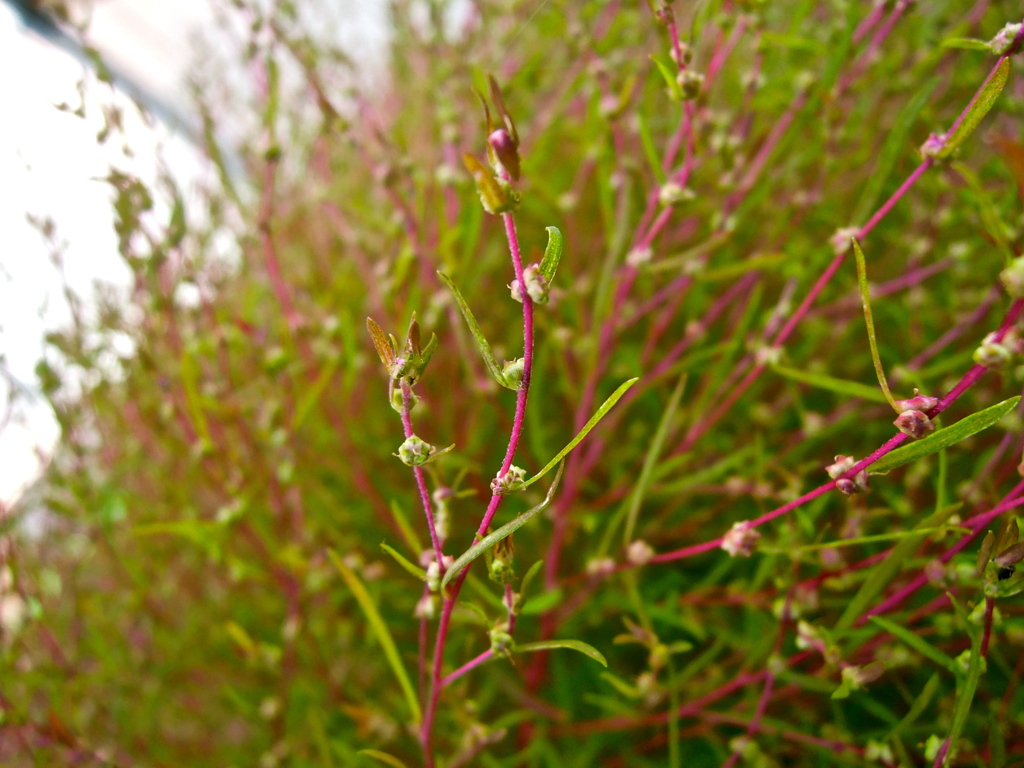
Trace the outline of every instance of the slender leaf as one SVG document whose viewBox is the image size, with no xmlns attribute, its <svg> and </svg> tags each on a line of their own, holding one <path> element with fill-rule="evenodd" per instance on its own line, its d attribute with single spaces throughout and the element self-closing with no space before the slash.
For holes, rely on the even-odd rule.
<svg viewBox="0 0 1024 768">
<path fill-rule="evenodd" d="M 676 71 L 657 56 L 651 55 L 650 57 L 657 67 L 668 88 L 669 93 L 672 99 L 677 100 L 682 100 L 683 96 L 682 89 L 676 78 Z"/>
<path fill-rule="evenodd" d="M 389 505 L 393 516 L 409 548 L 414 552 L 421 552 L 424 548 L 415 530 L 407 518 L 401 507 L 396 500 L 392 499 Z"/>
<path fill-rule="evenodd" d="M 854 237 L 853 242 L 858 278 L 858 282 L 867 329 L 870 351 L 879 384 L 886 401 L 898 412 L 897 406 L 889 388 L 883 366 L 879 355 L 870 301 L 870 292 L 867 280 L 865 257 L 858 241 Z"/>
<path fill-rule="evenodd" d="M 596 649 L 592 646 L 579 640 L 573 640 L 559 640 L 541 641 L 524 644 L 517 644 L 514 650 L 518 653 L 564 648 L 575 650 L 593 659 L 606 668 L 608 665 L 604 656 Z"/>
<path fill-rule="evenodd" d="M 981 90 L 968 106 L 966 113 L 963 118 L 948 135 L 941 150 L 937 154 L 938 159 L 948 158 L 970 136 L 990 110 L 1004 88 L 1008 78 L 1010 66 L 1008 57 L 1004 57 L 982 86 Z"/>
<path fill-rule="evenodd" d="M 646 457 L 633 493 L 626 517 L 623 539 L 625 546 L 632 542 L 639 511 L 647 490 L 653 470 L 668 434 L 669 430 L 688 380 L 688 373 L 684 373 L 680 378 L 675 389 L 669 399 L 648 449 Z"/>
<path fill-rule="evenodd" d="M 415 565 L 393 548 L 384 542 L 380 544 L 381 549 L 392 557 L 402 568 L 415 577 L 422 581 L 426 581 L 426 574 L 425 570 Z"/>
<path fill-rule="evenodd" d="M 873 568 L 868 577 L 854 596 L 846 605 L 845 610 L 836 624 L 834 631 L 849 629 L 868 608 L 872 602 L 901 569 L 906 561 L 929 535 L 921 530 L 930 530 L 943 524 L 962 505 L 956 504 L 937 511 L 924 520 L 915 530 L 918 535 L 905 539 L 895 546 L 885 560 Z"/>
<path fill-rule="evenodd" d="M 871 472 L 885 472 L 931 454 L 960 442 L 989 427 L 997 422 L 1017 405 L 1022 397 L 1016 396 L 971 415 L 948 427 L 941 429 L 922 439 L 900 447 L 881 458 L 870 467 Z"/>
<path fill-rule="evenodd" d="M 373 749 L 359 750 L 358 754 L 370 757 L 393 768 L 407 768 L 406 764 L 397 758 L 387 753 Z"/>
<path fill-rule="evenodd" d="M 545 613 L 560 604 L 564 596 L 563 591 L 559 588 L 539 593 L 535 598 L 530 599 L 523 607 L 520 612 L 525 615 L 537 615 Z"/>
<path fill-rule="evenodd" d="M 871 621 L 928 659 L 955 675 L 957 670 L 955 661 L 919 636 L 903 626 L 878 615 L 869 617 Z"/>
<path fill-rule="evenodd" d="M 414 721 L 417 725 L 422 717 L 418 699 L 386 624 L 375 606 L 371 597 L 358 577 L 333 550 L 328 550 L 328 554 L 359 604 L 368 622 L 383 650 L 386 658 L 401 686 Z"/>
<path fill-rule="evenodd" d="M 452 280 L 442 272 L 438 271 L 439 276 L 451 290 L 456 301 L 476 342 L 479 351 L 488 369 L 499 384 L 507 388 L 515 390 L 518 386 L 510 386 L 506 381 L 501 368 L 496 359 L 489 344 L 466 301 Z"/>
<path fill-rule="evenodd" d="M 892 730 L 889 734 L 889 738 L 897 736 L 904 730 L 910 726 L 921 716 L 931 703 L 938 691 L 941 681 L 939 673 L 934 673 L 911 705 L 907 713 L 903 718 Z"/>
<path fill-rule="evenodd" d="M 880 151 L 872 173 L 865 184 L 851 221 L 865 221 L 877 205 L 879 197 L 900 156 L 906 149 L 911 128 L 921 111 L 928 102 L 942 78 L 937 76 L 932 78 L 901 108 L 887 137 Z"/>
<path fill-rule="evenodd" d="M 823 374 L 799 370 L 777 365 L 772 367 L 773 371 L 787 378 L 821 389 L 852 397 L 856 397 L 873 402 L 885 403 L 887 401 L 883 393 L 876 388 L 854 381 L 834 377 Z"/>
<path fill-rule="evenodd" d="M 563 237 L 559 229 L 553 226 L 547 226 L 546 230 L 548 234 L 548 241 L 540 267 L 541 274 L 550 286 L 554 279 L 563 253 Z"/>
<path fill-rule="evenodd" d="M 558 464 L 572 449 L 576 447 L 625 393 L 633 385 L 638 381 L 638 376 L 628 380 L 618 387 L 612 395 L 608 398 L 574 438 L 538 473 L 525 482 L 526 487 L 540 479 Z"/>
<path fill-rule="evenodd" d="M 970 712 L 971 706 L 981 674 L 983 658 L 981 652 L 982 633 L 978 631 L 972 631 L 972 626 L 966 616 L 966 612 L 957 600 L 954 595 L 947 593 L 957 612 L 971 637 L 970 658 L 967 673 L 959 690 L 948 740 L 950 746 L 945 759 L 942 765 L 951 765 L 955 757 L 957 743 Z"/>
<path fill-rule="evenodd" d="M 946 48 L 968 50 L 977 50 L 989 52 L 992 51 L 987 41 L 971 38 L 949 38 L 941 42 L 942 47 Z"/>
<path fill-rule="evenodd" d="M 665 173 L 662 168 L 647 121 L 643 117 L 641 112 L 637 110 L 636 115 L 637 127 L 641 142 L 646 158 L 651 167 L 655 177 L 659 185 L 664 184 L 665 180 Z"/>
<path fill-rule="evenodd" d="M 441 590 L 460 572 L 469 564 L 488 549 L 520 528 L 527 522 L 549 506 L 562 476 L 563 467 L 560 467 L 542 503 L 520 514 L 514 519 L 481 539 L 460 556 L 455 561 L 446 571 L 441 582 Z"/>
</svg>

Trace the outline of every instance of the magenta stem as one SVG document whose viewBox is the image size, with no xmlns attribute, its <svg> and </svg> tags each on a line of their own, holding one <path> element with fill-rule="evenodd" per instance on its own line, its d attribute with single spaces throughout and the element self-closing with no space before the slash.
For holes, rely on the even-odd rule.
<svg viewBox="0 0 1024 768">
<path fill-rule="evenodd" d="M 442 547 L 436 529 L 431 498 L 426 483 L 425 474 L 421 466 L 412 466 L 426 518 L 435 559 L 439 567 L 443 572 L 444 565 Z M 400 382 L 402 398 L 402 407 L 401 414 L 405 438 L 411 438 L 415 435 L 411 418 L 412 400 L 412 391 L 410 386 L 406 381 Z"/>
</svg>

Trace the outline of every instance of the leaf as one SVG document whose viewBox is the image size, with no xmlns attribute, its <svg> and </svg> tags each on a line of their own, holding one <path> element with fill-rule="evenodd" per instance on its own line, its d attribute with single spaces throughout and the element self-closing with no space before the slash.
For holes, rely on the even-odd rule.
<svg viewBox="0 0 1024 768">
<path fill-rule="evenodd" d="M 486 338 L 467 303 L 461 293 L 450 278 L 442 272 L 438 271 L 439 276 L 451 290 L 456 301 L 476 342 L 478 348 L 485 364 L 497 382 L 504 387 L 514 390 L 518 388 L 508 384 Z"/>
<path fill-rule="evenodd" d="M 835 626 L 834 631 L 850 629 L 857 620 L 869 607 L 872 602 L 899 571 L 907 560 L 926 538 L 928 534 L 920 531 L 930 530 L 943 524 L 962 505 L 956 504 L 937 511 L 921 522 L 915 529 L 918 535 L 905 539 L 895 546 L 884 561 L 873 568 L 868 577 L 854 596 L 847 604 L 843 613 Z"/>
<path fill-rule="evenodd" d="M 526 487 L 540 479 L 559 463 L 575 446 L 579 444 L 600 420 L 639 379 L 639 377 L 635 377 L 625 382 L 602 404 L 598 410 L 584 426 L 580 431 L 541 471 L 525 482 Z"/>
<path fill-rule="evenodd" d="M 462 570 L 474 560 L 495 544 L 512 534 L 549 505 L 559 484 L 564 467 L 560 467 L 543 501 L 538 505 L 522 513 L 510 522 L 502 526 L 484 537 L 465 552 L 446 570 L 441 582 L 441 591 Z"/>
<path fill-rule="evenodd" d="M 987 79 L 979 92 L 967 107 L 964 113 L 946 137 L 943 146 L 936 155 L 937 159 L 943 159 L 949 157 L 970 136 L 990 110 L 1001 93 L 1007 82 L 1010 66 L 1008 57 L 1004 57 Z"/>
<path fill-rule="evenodd" d="M 406 764 L 397 758 L 387 753 L 373 749 L 358 750 L 358 754 L 367 756 L 373 758 L 382 763 L 396 768 L 407 768 Z"/>
<path fill-rule="evenodd" d="M 872 622 L 922 655 L 955 675 L 957 670 L 955 661 L 932 645 L 907 628 L 878 615 L 869 617 Z"/>
<path fill-rule="evenodd" d="M 520 608 L 525 602 L 529 587 L 537 574 L 543 565 L 543 560 L 538 560 L 526 572 L 521 581 L 519 593 Z"/>
<path fill-rule="evenodd" d="M 641 142 L 646 158 L 659 185 L 664 184 L 666 179 L 665 174 L 661 166 L 651 133 L 647 122 L 643 117 L 641 112 L 637 111 L 636 116 L 637 127 Z"/>
<path fill-rule="evenodd" d="M 991 51 L 991 49 L 987 41 L 971 38 L 948 38 L 941 43 L 942 47 L 953 49 Z"/>
<path fill-rule="evenodd" d="M 386 624 L 377 610 L 371 597 L 358 577 L 343 561 L 335 551 L 329 549 L 328 554 L 356 599 L 384 652 L 385 656 L 403 691 L 414 721 L 418 725 L 422 717 L 419 703 L 414 689 Z"/>
<path fill-rule="evenodd" d="M 948 741 L 950 748 L 942 765 L 951 765 L 955 756 L 956 746 L 963 728 L 970 713 L 971 706 L 982 670 L 982 664 L 983 658 L 981 652 L 982 632 L 971 632 L 971 624 L 967 619 L 963 608 L 952 594 L 947 593 L 955 609 L 971 635 L 970 659 L 966 676 L 963 680 L 956 703 Z"/>
<path fill-rule="evenodd" d="M 392 342 L 377 323 L 367 316 L 366 322 L 367 328 L 377 352 L 383 364 L 390 374 L 394 365 L 395 359 L 395 353 Z"/>
<path fill-rule="evenodd" d="M 899 410 L 889 388 L 878 350 L 875 330 L 870 302 L 870 292 L 867 280 L 865 259 L 864 254 L 857 239 L 853 237 L 852 241 L 855 253 L 858 282 L 867 329 L 870 351 L 879 384 L 886 401 L 899 413 Z"/>
<path fill-rule="evenodd" d="M 382 550 L 388 554 L 403 568 L 412 575 L 422 581 L 426 581 L 426 571 L 412 563 L 393 548 L 388 545 L 383 541 L 380 546 Z"/>
<path fill-rule="evenodd" d="M 680 378 L 668 401 L 650 444 L 638 479 L 634 489 L 626 516 L 622 543 L 627 546 L 632 542 L 640 508 L 647 491 L 653 471 L 668 435 L 669 431 L 688 379 L 688 373 L 684 373 Z"/>
<path fill-rule="evenodd" d="M 524 644 L 518 644 L 514 647 L 517 653 L 538 651 L 561 648 L 566 648 L 575 650 L 593 659 L 606 668 L 608 666 L 605 658 L 597 649 L 590 645 L 581 641 L 580 640 L 559 640 L 541 641 Z"/>
<path fill-rule="evenodd" d="M 656 56 L 651 54 L 650 59 L 654 62 L 665 81 L 672 99 L 677 101 L 682 100 L 683 96 L 682 90 L 676 78 L 676 72 Z"/>
<path fill-rule="evenodd" d="M 559 228 L 552 226 L 547 226 L 546 230 L 548 234 L 548 241 L 540 267 L 541 274 L 550 286 L 555 276 L 563 251 L 563 238 Z"/>
<path fill-rule="evenodd" d="M 948 427 L 941 429 L 922 439 L 900 447 L 884 456 L 868 468 L 872 472 L 885 472 L 931 454 L 960 442 L 991 426 L 1016 407 L 1022 397 L 1016 396 L 971 415 Z"/>
<path fill-rule="evenodd" d="M 560 604 L 564 596 L 563 592 L 559 587 L 555 589 L 543 592 L 528 601 L 521 610 L 521 613 L 525 615 L 537 615 L 545 613 Z"/>
<path fill-rule="evenodd" d="M 877 388 L 853 381 L 837 378 L 823 374 L 799 370 L 778 365 L 774 365 L 771 370 L 785 377 L 818 388 L 834 392 L 838 394 L 864 399 L 869 401 L 883 403 L 887 402 L 883 393 Z"/>
</svg>

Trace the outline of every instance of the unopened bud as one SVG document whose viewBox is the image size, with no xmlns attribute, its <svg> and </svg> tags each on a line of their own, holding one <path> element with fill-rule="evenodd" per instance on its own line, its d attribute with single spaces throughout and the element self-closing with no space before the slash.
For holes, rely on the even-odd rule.
<svg viewBox="0 0 1024 768">
<path fill-rule="evenodd" d="M 513 464 L 504 475 L 494 478 L 490 483 L 491 490 L 494 495 L 506 495 L 521 490 L 525 487 L 525 480 L 526 470 Z"/>
<path fill-rule="evenodd" d="M 506 361 L 503 366 L 502 373 L 506 386 L 512 389 L 519 389 L 521 386 L 525 369 L 525 364 L 522 357 L 512 361 Z"/>
<path fill-rule="evenodd" d="M 845 253 L 852 248 L 852 239 L 858 236 L 861 228 L 854 226 L 844 227 L 837 230 L 830 239 L 830 242 L 836 255 L 840 255 Z"/>
<path fill-rule="evenodd" d="M 527 293 L 534 303 L 543 305 L 548 303 L 550 287 L 547 280 L 541 272 L 540 265 L 532 264 L 524 268 L 523 275 Z M 523 299 L 522 288 L 518 279 L 510 284 L 512 298 L 522 304 Z"/>
<path fill-rule="evenodd" d="M 652 547 L 646 542 L 642 540 L 636 540 L 631 543 L 627 549 L 626 558 L 628 562 L 635 566 L 640 566 L 645 565 L 651 561 L 655 553 Z"/>
<path fill-rule="evenodd" d="M 1010 52 L 1015 40 L 1020 33 L 1022 27 L 1022 23 L 1007 23 L 999 33 L 989 41 L 988 46 L 992 53 L 998 56 L 1002 56 Z"/>
<path fill-rule="evenodd" d="M 514 551 L 512 536 L 508 536 L 495 544 L 487 553 L 488 575 L 491 580 L 503 585 L 511 583 L 516 576 L 513 569 Z"/>
<path fill-rule="evenodd" d="M 931 133 L 928 137 L 919 150 L 923 158 L 928 159 L 938 159 L 946 145 L 947 137 L 947 133 Z"/>
<path fill-rule="evenodd" d="M 938 398 L 922 395 L 915 389 L 915 396 L 905 400 L 898 400 L 894 402 L 899 412 L 915 410 L 927 413 L 935 407 L 938 403 Z"/>
<path fill-rule="evenodd" d="M 679 203 L 691 200 L 696 197 L 695 193 L 691 189 L 682 186 L 674 182 L 667 182 L 659 189 L 659 201 L 662 206 L 669 207 Z"/>
<path fill-rule="evenodd" d="M 905 410 L 895 419 L 894 424 L 901 432 L 916 439 L 919 439 L 931 433 L 935 430 L 935 424 L 930 420 L 926 414 L 919 410 Z"/>
<path fill-rule="evenodd" d="M 983 340 L 981 344 L 974 352 L 973 359 L 976 364 L 992 369 L 1000 369 L 1006 366 L 1013 358 L 1013 351 L 1003 343 L 995 341 L 995 333 L 990 333 Z"/>
<path fill-rule="evenodd" d="M 760 539 L 760 533 L 752 527 L 749 521 L 742 521 L 734 524 L 730 530 L 723 537 L 720 547 L 734 557 L 740 556 L 747 557 L 751 556 L 758 540 Z"/>
<path fill-rule="evenodd" d="M 520 161 L 517 146 L 508 132 L 505 128 L 497 128 L 488 137 L 488 144 L 492 152 L 488 153 L 496 164 L 495 170 L 500 173 L 503 168 L 513 179 L 518 180 L 520 176 Z"/>
<path fill-rule="evenodd" d="M 676 78 L 678 84 L 682 92 L 682 96 L 684 100 L 691 100 L 696 98 L 699 94 L 704 82 L 704 75 L 698 72 L 688 69 L 679 72 Z"/>
<path fill-rule="evenodd" d="M 855 690 L 863 686 L 880 678 L 885 671 L 885 664 L 879 661 L 875 661 L 863 666 L 849 666 L 843 669 L 842 676 L 844 682 L 848 683 L 851 688 Z"/>
<path fill-rule="evenodd" d="M 1000 279 L 1009 296 L 1014 299 L 1024 298 L 1024 257 L 1018 257 L 1012 261 L 1010 265 L 1003 270 L 1000 275 Z"/>
<path fill-rule="evenodd" d="M 614 560 L 606 557 L 607 558 L 595 558 L 588 561 L 585 567 L 586 573 L 591 576 L 605 576 L 614 573 L 616 569 L 616 564 Z"/>
<path fill-rule="evenodd" d="M 418 466 L 427 462 L 434 451 L 434 447 L 414 434 L 403 442 L 399 449 L 398 455 L 402 462 L 410 466 Z"/>
<path fill-rule="evenodd" d="M 502 622 L 489 631 L 489 635 L 492 653 L 497 654 L 501 654 L 507 651 L 510 647 L 512 643 L 512 639 L 511 635 L 508 631 L 508 623 Z"/>
</svg>

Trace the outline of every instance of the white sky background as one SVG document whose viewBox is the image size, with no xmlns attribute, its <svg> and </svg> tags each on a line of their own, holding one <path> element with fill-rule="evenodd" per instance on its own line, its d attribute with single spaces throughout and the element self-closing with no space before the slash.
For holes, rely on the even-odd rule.
<svg viewBox="0 0 1024 768">
<path fill-rule="evenodd" d="M 69 316 L 58 276 L 41 236 L 26 222 L 26 213 L 52 216 L 61 239 L 67 242 L 65 264 L 68 281 L 78 294 L 88 297 L 96 281 L 125 285 L 128 276 L 117 255 L 107 184 L 95 180 L 107 174 L 112 154 L 98 147 L 94 138 L 100 124 L 95 100 L 88 121 L 59 111 L 54 105 L 65 101 L 75 107 L 80 100 L 75 88 L 83 73 L 83 64 L 23 27 L 9 7 L 0 2 L 0 238 L 0 349 L 13 376 L 32 390 L 36 390 L 35 366 L 42 353 L 44 334 L 65 324 Z M 89 37 L 115 67 L 186 115 L 190 113 L 184 85 L 197 37 L 214 32 L 209 0 L 107 0 L 96 3 Z M 10 502 L 39 474 L 58 436 L 57 424 L 46 405 L 37 397 L 34 403 L 23 400 L 16 420 L 0 432 L 0 502 Z M 325 21 L 325 28 L 358 55 L 379 50 L 386 36 L 381 0 L 357 0 L 332 4 L 336 17 Z M 185 139 L 158 125 L 151 129 L 137 120 L 129 126 L 130 141 L 141 162 L 152 161 L 158 143 L 173 161 L 172 167 L 184 188 L 202 171 L 198 154 Z"/>
</svg>

